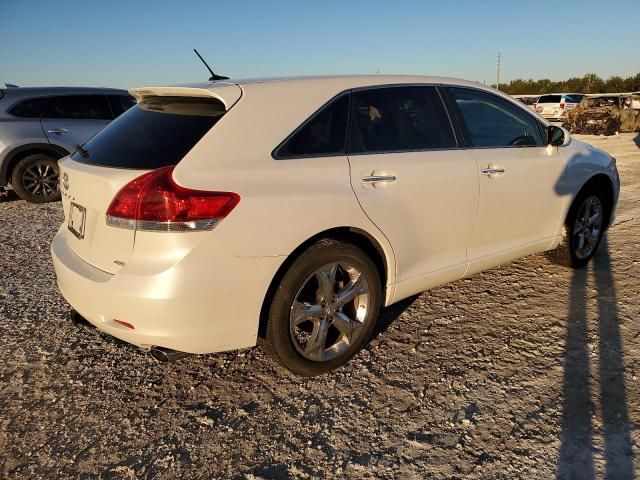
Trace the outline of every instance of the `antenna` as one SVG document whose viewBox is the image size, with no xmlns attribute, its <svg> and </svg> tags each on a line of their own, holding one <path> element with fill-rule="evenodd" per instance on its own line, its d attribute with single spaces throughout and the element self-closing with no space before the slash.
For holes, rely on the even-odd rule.
<svg viewBox="0 0 640 480">
<path fill-rule="evenodd" d="M 499 90 L 500 84 L 500 73 L 501 59 L 501 55 L 499 51 L 497 58 L 497 63 L 496 61 L 497 69 L 497 74 L 496 89 Z"/>
<path fill-rule="evenodd" d="M 193 50 L 211 74 L 209 81 L 224 80 L 229 79 L 229 77 L 224 76 L 216 75 L 207 63 L 195 48 Z"/>
</svg>

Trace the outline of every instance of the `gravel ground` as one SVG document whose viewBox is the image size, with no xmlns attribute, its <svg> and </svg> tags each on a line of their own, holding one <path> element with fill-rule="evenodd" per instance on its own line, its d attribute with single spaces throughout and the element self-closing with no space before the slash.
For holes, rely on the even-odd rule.
<svg viewBox="0 0 640 480">
<path fill-rule="evenodd" d="M 279 369 L 258 349 L 189 358 L 162 366 L 134 347 L 118 343 L 90 327 L 73 325 L 68 319 L 69 308 L 57 291 L 49 254 L 49 242 L 62 218 L 59 204 L 31 205 L 13 198 L 0 204 L 0 352 L 0 478 L 293 478 L 518 479 L 628 479 L 640 477 L 640 390 L 637 378 L 640 373 L 640 136 L 626 134 L 611 138 L 587 137 L 588 141 L 615 154 L 624 184 L 617 221 L 590 268 L 573 272 L 551 263 L 545 255 L 538 255 L 438 288 L 385 310 L 378 333 L 366 349 L 338 372 L 313 379 L 297 379 Z"/>
</svg>

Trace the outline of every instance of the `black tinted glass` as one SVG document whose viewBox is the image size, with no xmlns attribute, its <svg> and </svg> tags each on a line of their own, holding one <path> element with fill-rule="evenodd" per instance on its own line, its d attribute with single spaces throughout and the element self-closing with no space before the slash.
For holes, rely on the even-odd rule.
<svg viewBox="0 0 640 480">
<path fill-rule="evenodd" d="M 89 154 L 83 157 L 78 151 L 71 157 L 80 162 L 112 167 L 136 169 L 152 169 L 177 164 L 218 120 L 225 112 L 223 103 L 212 98 L 170 97 L 151 97 L 143 100 L 116 119 L 83 146 Z"/>
<path fill-rule="evenodd" d="M 376 152 L 429 149 L 451 148 L 456 146 L 449 121 L 440 99 L 434 87 L 393 87 L 355 92 L 353 95 L 355 128 L 353 146 L 353 151 Z"/>
<path fill-rule="evenodd" d="M 580 103 L 584 95 L 569 95 L 565 96 L 565 101 L 568 103 Z"/>
<path fill-rule="evenodd" d="M 9 113 L 13 115 L 18 117 L 29 118 L 40 118 L 42 115 L 47 103 L 48 98 L 35 98 L 31 99 L 25 100 L 19 103 L 9 110 Z"/>
<path fill-rule="evenodd" d="M 467 136 L 471 146 L 482 147 L 534 146 L 543 144 L 537 120 L 521 108 L 504 99 L 492 94 L 472 89 L 458 88 L 449 88 L 451 93 L 461 115 Z"/>
<path fill-rule="evenodd" d="M 544 95 L 539 98 L 538 103 L 560 103 L 561 101 L 561 95 Z"/>
<path fill-rule="evenodd" d="M 108 97 L 114 117 L 115 119 L 137 103 L 134 98 L 128 95 L 110 95 Z"/>
<path fill-rule="evenodd" d="M 45 111 L 44 118 L 63 119 L 82 119 L 111 120 L 113 117 L 105 95 L 65 95 L 67 96 L 51 97 Z"/>
<path fill-rule="evenodd" d="M 315 115 L 286 142 L 277 152 L 277 156 L 282 158 L 302 156 L 336 154 L 343 153 L 345 149 L 349 103 L 349 95 L 342 95 Z"/>
</svg>

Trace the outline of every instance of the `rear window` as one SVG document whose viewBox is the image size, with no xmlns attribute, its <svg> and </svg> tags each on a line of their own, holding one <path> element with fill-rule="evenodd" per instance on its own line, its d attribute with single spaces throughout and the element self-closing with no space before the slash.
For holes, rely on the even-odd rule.
<svg viewBox="0 0 640 480">
<path fill-rule="evenodd" d="M 71 156 L 74 160 L 85 163 L 110 167 L 134 169 L 154 169 L 177 164 L 225 113 L 224 105 L 219 100 L 211 98 L 179 97 L 147 97 L 131 108 L 111 123 L 103 130 L 84 145 L 85 155 L 76 152 Z"/>
<path fill-rule="evenodd" d="M 538 101 L 538 103 L 561 103 L 561 95 L 542 95 Z"/>
</svg>

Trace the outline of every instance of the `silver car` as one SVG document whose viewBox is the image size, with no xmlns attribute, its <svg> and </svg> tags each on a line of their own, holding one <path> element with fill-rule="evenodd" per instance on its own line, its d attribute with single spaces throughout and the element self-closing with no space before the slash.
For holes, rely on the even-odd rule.
<svg viewBox="0 0 640 480">
<path fill-rule="evenodd" d="M 82 145 L 100 131 L 112 120 L 136 103 L 126 90 L 100 88 L 56 87 L 29 87 L 25 88 L 9 87 L 0 89 L 0 192 L 10 185 L 21 198 L 30 202 L 42 203 L 61 199 L 58 184 L 58 160 L 74 151 L 78 145 Z"/>
</svg>

